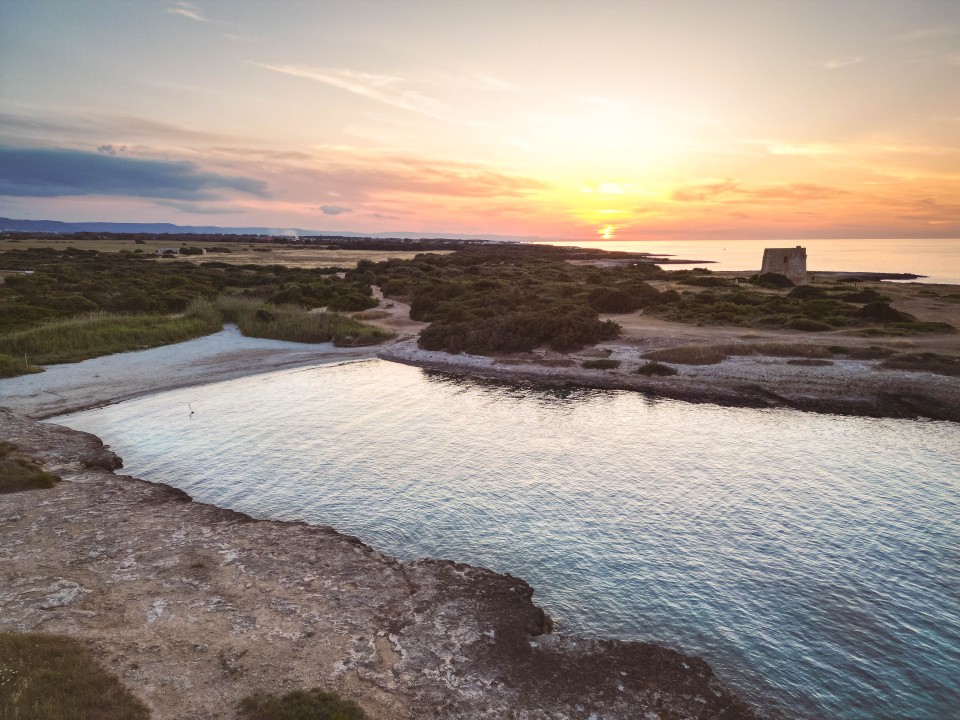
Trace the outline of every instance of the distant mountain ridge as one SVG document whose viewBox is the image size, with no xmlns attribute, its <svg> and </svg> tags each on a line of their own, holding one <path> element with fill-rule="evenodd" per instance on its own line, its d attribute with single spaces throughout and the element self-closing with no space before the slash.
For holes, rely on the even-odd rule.
<svg viewBox="0 0 960 720">
<path fill-rule="evenodd" d="M 320 231 L 297 228 L 194 226 L 186 226 L 169 223 L 66 222 L 49 220 L 29 220 L 0 217 L 0 231 L 59 233 L 94 232 L 176 234 L 188 233 L 209 234 L 325 236 L 368 238 L 407 238 L 411 239 L 432 238 L 530 241 L 542 239 L 534 236 L 471 235 L 436 233 L 390 232 L 382 233 L 363 233 L 343 231 Z"/>
</svg>

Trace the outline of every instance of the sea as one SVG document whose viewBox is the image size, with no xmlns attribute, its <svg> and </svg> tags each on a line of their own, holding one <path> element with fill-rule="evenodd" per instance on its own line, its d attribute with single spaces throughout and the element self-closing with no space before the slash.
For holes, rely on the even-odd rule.
<svg viewBox="0 0 960 720">
<path fill-rule="evenodd" d="M 653 398 L 635 392 L 547 388 L 465 378 L 374 360 L 276 372 L 150 396 L 58 418 L 59 423 L 98 435 L 124 459 L 126 473 L 181 488 L 198 500 L 260 517 L 330 525 L 404 561 L 425 556 L 470 563 L 525 578 L 535 589 L 534 600 L 555 619 L 557 632 L 658 643 L 706 659 L 723 683 L 772 717 L 811 720 L 947 720 L 960 718 L 960 425 L 946 422 L 848 417 L 775 409 L 734 408 Z M 935 270 L 905 261 L 892 267 L 856 263 L 857 270 Z"/>
<path fill-rule="evenodd" d="M 677 240 L 647 241 L 549 240 L 550 244 L 669 255 L 674 258 L 695 261 L 689 264 L 665 265 L 666 270 L 701 266 L 716 270 L 754 273 L 759 271 L 764 248 L 804 246 L 807 250 L 808 271 L 842 271 L 896 273 L 910 273 L 923 276 L 915 282 L 946 284 L 960 284 L 960 239 L 821 239 L 788 241 L 750 239 L 746 240 Z"/>
</svg>

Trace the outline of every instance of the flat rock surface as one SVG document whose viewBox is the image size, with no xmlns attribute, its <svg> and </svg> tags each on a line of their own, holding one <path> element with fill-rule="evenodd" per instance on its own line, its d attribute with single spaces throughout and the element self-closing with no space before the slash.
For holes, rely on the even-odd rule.
<svg viewBox="0 0 960 720">
<path fill-rule="evenodd" d="M 753 718 L 755 713 L 722 687 L 704 661 L 650 644 L 591 640 L 551 634 L 549 617 L 531 601 L 533 589 L 521 579 L 439 559 L 402 563 L 330 528 L 265 521 L 191 501 L 182 491 L 113 473 L 120 462 L 95 436 L 31 420 L 0 408 L 0 439 L 9 440 L 65 479 L 57 487 L 0 496 L 0 629 L 62 633 L 88 641 L 100 660 L 148 704 L 155 718 L 233 718 L 238 699 L 252 692 L 320 686 L 356 699 L 375 718 L 572 718 L 670 720 L 701 718 Z"/>
</svg>

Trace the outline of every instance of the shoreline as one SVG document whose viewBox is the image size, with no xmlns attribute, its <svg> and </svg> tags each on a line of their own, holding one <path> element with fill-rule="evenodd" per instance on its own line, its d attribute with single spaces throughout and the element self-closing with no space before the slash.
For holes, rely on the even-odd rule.
<svg viewBox="0 0 960 720">
<path fill-rule="evenodd" d="M 724 406 L 755 408 L 789 408 L 802 411 L 864 417 L 911 419 L 920 418 L 960 422 L 960 388 L 954 378 L 927 373 L 893 370 L 874 370 L 871 361 L 837 360 L 827 368 L 791 365 L 783 358 L 760 356 L 736 357 L 715 365 L 677 365 L 678 374 L 670 377 L 637 376 L 632 369 L 646 362 L 638 358 L 643 349 L 615 342 L 601 343 L 601 356 L 623 360 L 624 370 L 589 370 L 553 357 L 550 353 L 492 358 L 484 356 L 455 355 L 418 349 L 414 341 L 403 341 L 381 349 L 376 357 L 428 370 L 510 382 L 524 382 L 553 387 L 583 387 L 597 389 L 638 391 L 652 396 L 695 403 L 711 403 Z"/>
<path fill-rule="evenodd" d="M 273 371 L 376 358 L 376 347 L 338 348 L 329 343 L 307 344 L 245 337 L 235 326 L 227 325 L 219 332 L 180 343 L 131 352 L 103 356 L 75 363 L 46 366 L 45 372 L 0 380 L 0 405 L 35 419 L 46 419 L 172 390 L 215 383 Z"/>
<path fill-rule="evenodd" d="M 534 590 L 522 579 L 451 561 L 428 559 L 402 562 L 330 527 L 266 520 L 196 502 L 181 490 L 114 473 L 123 464 L 96 436 L 0 410 L 0 433 L 64 480 L 53 488 L 6 495 L 0 525 L 0 550 L 11 585 L 0 593 L 0 629 L 63 633 L 90 643 L 99 662 L 115 673 L 150 707 L 155 720 L 189 717 L 232 718 L 238 699 L 255 690 L 278 691 L 319 685 L 358 700 L 374 717 L 386 719 L 504 717 L 532 718 L 602 716 L 606 718 L 673 717 L 757 720 L 761 716 L 725 688 L 702 659 L 648 643 L 592 639 L 552 632 L 552 621 L 532 600 Z"/>
</svg>

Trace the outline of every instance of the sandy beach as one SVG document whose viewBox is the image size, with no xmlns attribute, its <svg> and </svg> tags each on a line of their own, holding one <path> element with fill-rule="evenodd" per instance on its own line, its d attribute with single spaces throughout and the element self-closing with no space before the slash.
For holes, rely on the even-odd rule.
<svg viewBox="0 0 960 720">
<path fill-rule="evenodd" d="M 156 392 L 226 380 L 276 370 L 375 357 L 375 348 L 336 348 L 332 343 L 306 344 L 247 337 L 242 335 L 235 326 L 228 325 L 220 332 L 185 342 L 136 352 L 110 355 L 75 363 L 49 366 L 41 373 L 0 380 L 0 405 L 33 418 L 46 418 L 91 407 L 105 405 Z"/>
</svg>

